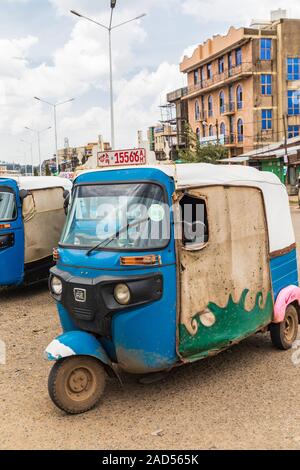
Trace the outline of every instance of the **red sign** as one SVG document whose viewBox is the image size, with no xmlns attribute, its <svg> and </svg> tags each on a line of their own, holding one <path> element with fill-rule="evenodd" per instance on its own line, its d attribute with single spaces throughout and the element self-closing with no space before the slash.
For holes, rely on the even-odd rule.
<svg viewBox="0 0 300 470">
<path fill-rule="evenodd" d="M 146 165 L 146 149 L 131 149 L 129 150 L 122 150 L 116 151 L 102 152 L 98 153 L 98 167 L 109 166 L 115 166 L 138 165 Z"/>
</svg>

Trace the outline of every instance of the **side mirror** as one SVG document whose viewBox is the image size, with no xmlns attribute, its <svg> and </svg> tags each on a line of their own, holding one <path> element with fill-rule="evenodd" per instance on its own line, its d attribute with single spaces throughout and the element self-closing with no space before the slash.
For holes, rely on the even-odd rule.
<svg viewBox="0 0 300 470">
<path fill-rule="evenodd" d="M 22 201 L 30 194 L 28 190 L 26 190 L 22 189 L 21 191 L 20 189 L 19 196 L 21 201 Z"/>
</svg>

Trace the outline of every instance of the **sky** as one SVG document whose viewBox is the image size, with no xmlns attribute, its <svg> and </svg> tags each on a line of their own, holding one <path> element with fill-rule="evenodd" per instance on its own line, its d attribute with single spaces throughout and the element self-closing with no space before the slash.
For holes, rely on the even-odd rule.
<svg viewBox="0 0 300 470">
<path fill-rule="evenodd" d="M 106 25 L 109 20 L 110 0 L 0 0 L 0 160 L 22 163 L 30 162 L 30 142 L 33 142 L 34 162 L 38 163 L 36 135 L 24 127 L 42 130 L 53 127 L 41 134 L 42 159 L 50 158 L 55 152 L 55 144 L 52 108 L 33 99 L 37 96 L 54 103 L 74 98 L 71 103 L 58 107 L 58 136 L 60 149 L 64 146 L 64 139 L 68 137 L 71 147 L 95 141 L 100 133 L 106 141 L 110 141 L 109 78 L 108 45 L 107 31 L 70 13 L 71 8 Z M 299 0 L 256 0 L 245 2 L 237 0 L 142 0 L 118 0 L 114 18 L 114 25 L 143 13 L 148 13 L 145 17 L 113 31 L 113 62 L 116 141 L 116 148 L 131 148 L 137 146 L 137 132 L 157 123 L 160 118 L 160 105 L 165 103 L 167 93 L 185 84 L 185 77 L 179 71 L 179 62 L 184 54 L 190 54 L 197 45 L 215 34 L 225 34 L 230 26 L 248 26 L 252 19 L 269 19 L 271 9 L 286 8 L 290 17 L 300 18 L 300 4 Z"/>
</svg>

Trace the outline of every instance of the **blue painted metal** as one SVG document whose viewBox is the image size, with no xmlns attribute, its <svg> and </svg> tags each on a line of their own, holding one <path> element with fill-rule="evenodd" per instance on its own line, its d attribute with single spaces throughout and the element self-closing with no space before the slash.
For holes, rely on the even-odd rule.
<svg viewBox="0 0 300 470">
<path fill-rule="evenodd" d="M 179 361 L 176 351 L 176 263 L 174 232 L 171 228 L 171 239 L 168 247 L 160 250 L 154 250 L 155 254 L 160 255 L 162 260 L 162 265 L 157 267 L 132 267 L 120 265 L 120 256 L 132 256 L 132 252 L 100 251 L 94 252 L 92 256 L 87 256 L 85 250 L 59 248 L 60 258 L 56 267 L 75 276 L 92 278 L 101 275 L 115 276 L 119 279 L 123 275 L 137 275 L 155 273 L 160 273 L 163 277 L 164 291 L 161 299 L 148 305 L 141 307 L 132 308 L 115 315 L 112 320 L 112 341 L 105 339 L 102 344 L 112 361 L 117 361 L 126 371 L 143 373 L 170 368 Z M 104 183 L 110 182 L 114 185 L 118 182 L 157 182 L 163 185 L 166 189 L 170 206 L 172 205 L 172 195 L 174 191 L 174 181 L 158 169 L 126 169 L 82 174 L 76 179 L 75 184 L 84 183 Z M 63 327 L 68 330 L 71 326 L 62 306 L 58 306 Z M 142 251 L 137 253 L 140 257 L 150 253 Z M 173 217 L 171 213 L 171 224 L 173 224 Z"/>
<path fill-rule="evenodd" d="M 61 303 L 57 303 L 57 307 L 59 315 L 61 325 L 64 333 L 65 333 L 78 330 L 79 331 L 81 330 L 78 328 L 66 309 L 65 309 Z"/>
<path fill-rule="evenodd" d="M 275 300 L 282 289 L 291 285 L 299 286 L 297 262 L 297 257 L 296 248 L 290 252 L 281 256 L 271 259 L 270 264 L 272 283 L 273 291 Z"/>
<path fill-rule="evenodd" d="M 0 286 L 20 285 L 23 281 L 24 275 L 24 228 L 23 224 L 21 202 L 19 196 L 19 190 L 16 181 L 6 178 L 0 178 L 0 186 L 7 186 L 15 192 L 18 211 L 18 215 L 16 220 L 7 222 L 12 226 L 8 229 L 1 229 L 0 234 L 14 233 L 15 239 L 14 246 L 8 248 L 0 251 Z"/>
<path fill-rule="evenodd" d="M 81 331 L 71 331 L 56 338 L 46 349 L 46 356 L 48 360 L 53 361 L 68 357 L 75 355 L 82 355 L 95 357 L 105 364 L 111 365 L 111 362 L 100 342 L 91 334 Z"/>
</svg>

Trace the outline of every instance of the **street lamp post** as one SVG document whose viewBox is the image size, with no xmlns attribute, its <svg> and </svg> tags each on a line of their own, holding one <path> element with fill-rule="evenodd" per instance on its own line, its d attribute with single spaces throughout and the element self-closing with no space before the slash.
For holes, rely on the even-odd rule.
<svg viewBox="0 0 300 470">
<path fill-rule="evenodd" d="M 112 31 L 126 24 L 142 18 L 147 15 L 144 13 L 138 16 L 113 26 L 113 13 L 116 6 L 117 0 L 111 0 L 111 12 L 109 26 L 107 26 L 92 19 L 81 14 L 74 10 L 69 11 L 73 14 L 79 17 L 87 20 L 103 28 L 108 31 L 109 60 L 110 78 L 110 100 L 111 134 L 111 140 L 112 148 L 115 149 L 115 135 L 114 112 L 114 103 L 113 80 L 113 74 L 112 51 Z"/>
<path fill-rule="evenodd" d="M 33 143 L 31 142 L 29 142 L 23 139 L 21 139 L 20 142 L 24 143 L 28 145 L 29 145 L 30 149 L 31 161 L 31 165 L 32 169 L 31 172 L 33 177 Z M 26 172 L 27 174 L 27 171 Z"/>
<path fill-rule="evenodd" d="M 39 172 L 41 177 L 42 175 L 42 168 L 41 155 L 40 136 L 43 132 L 47 132 L 46 131 L 51 129 L 53 127 L 49 126 L 49 127 L 42 130 L 34 129 L 31 128 L 26 126 L 25 129 L 30 131 L 36 134 L 37 136 L 38 147 L 39 163 Z"/>
<path fill-rule="evenodd" d="M 57 122 L 57 107 L 71 102 L 75 100 L 74 98 L 69 99 L 65 101 L 56 103 L 51 103 L 45 100 L 38 97 L 34 97 L 36 100 L 46 104 L 52 107 L 53 107 L 54 115 L 54 122 L 55 142 L 55 152 L 56 162 L 57 172 L 59 172 L 59 167 L 58 148 L 58 141 Z"/>
</svg>

